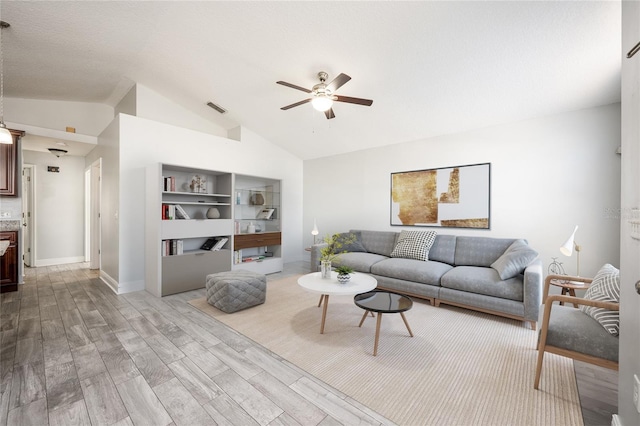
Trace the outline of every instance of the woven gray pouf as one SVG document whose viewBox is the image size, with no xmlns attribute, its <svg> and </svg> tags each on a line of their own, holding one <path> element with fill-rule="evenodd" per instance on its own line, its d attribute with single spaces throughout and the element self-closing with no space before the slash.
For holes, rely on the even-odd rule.
<svg viewBox="0 0 640 426">
<path fill-rule="evenodd" d="M 206 297 L 209 304 L 227 313 L 231 313 L 264 303 L 266 298 L 266 275 L 243 270 L 236 270 L 207 275 L 206 282 Z"/>
</svg>

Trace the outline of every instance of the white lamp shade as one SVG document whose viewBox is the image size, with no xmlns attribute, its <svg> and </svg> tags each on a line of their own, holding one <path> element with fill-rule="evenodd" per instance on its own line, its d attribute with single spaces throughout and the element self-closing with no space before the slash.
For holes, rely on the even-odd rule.
<svg viewBox="0 0 640 426">
<path fill-rule="evenodd" d="M 311 234 L 315 236 L 319 234 L 319 233 L 316 222 L 314 219 L 314 226 L 311 232 Z"/>
<path fill-rule="evenodd" d="M 560 247 L 560 251 L 563 255 L 567 256 L 571 256 L 573 252 L 574 248 L 574 241 L 575 235 L 578 229 L 578 228 L 577 224 L 573 232 L 566 242 Z"/>
<path fill-rule="evenodd" d="M 320 111 L 324 112 L 328 110 L 332 107 L 333 101 L 331 98 L 324 95 L 320 95 L 313 98 L 311 102 L 313 107 L 317 110 Z"/>
<path fill-rule="evenodd" d="M 4 125 L 0 125 L 0 143 L 3 144 L 13 144 L 13 138 L 10 132 Z"/>
</svg>

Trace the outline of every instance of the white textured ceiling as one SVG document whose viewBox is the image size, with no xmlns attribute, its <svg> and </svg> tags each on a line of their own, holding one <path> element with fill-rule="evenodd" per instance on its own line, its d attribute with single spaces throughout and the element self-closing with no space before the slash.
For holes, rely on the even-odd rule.
<svg viewBox="0 0 640 426">
<path fill-rule="evenodd" d="M 455 2 L 336 2 L 106 1 L 2 1 L 0 16 L 12 26 L 3 32 L 6 97 L 106 103 L 114 106 L 135 81 L 226 128 L 243 125 L 303 159 L 409 141 L 620 101 L 621 23 L 619 1 Z M 353 78 L 336 93 L 341 95 L 374 99 L 372 107 L 335 103 L 336 119 L 328 120 L 308 104 L 284 112 L 278 108 L 306 98 L 306 93 L 275 84 L 279 79 L 308 88 L 317 83 L 316 74 L 323 69 L 331 79 L 342 72 Z M 210 100 L 229 110 L 222 116 L 204 105 Z"/>
</svg>

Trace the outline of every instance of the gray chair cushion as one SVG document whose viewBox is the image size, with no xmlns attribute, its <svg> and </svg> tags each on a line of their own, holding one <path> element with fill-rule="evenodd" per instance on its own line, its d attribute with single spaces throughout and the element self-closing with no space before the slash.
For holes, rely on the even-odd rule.
<svg viewBox="0 0 640 426">
<path fill-rule="evenodd" d="M 578 352 L 613 361 L 618 363 L 619 345 L 619 339 L 606 331 L 598 322 L 580 310 L 575 308 L 571 305 L 565 306 L 554 304 L 551 311 L 546 344 L 557 347 Z"/>
<path fill-rule="evenodd" d="M 362 244 L 361 239 L 361 231 L 355 231 L 353 232 L 341 233 L 336 241 L 338 246 L 338 252 L 365 252 L 367 251 Z"/>
<path fill-rule="evenodd" d="M 390 258 L 376 263 L 371 268 L 371 273 L 376 275 L 408 281 L 439 286 L 441 278 L 446 272 L 452 269 L 452 266 L 447 264 L 433 261 L 422 261 L 410 259 L 398 258 Z"/>
<path fill-rule="evenodd" d="M 441 282 L 442 287 L 491 296 L 522 302 L 524 299 L 523 280 L 521 275 L 507 280 L 501 280 L 497 272 L 493 268 L 466 266 L 459 266 L 449 271 L 442 277 Z"/>
</svg>

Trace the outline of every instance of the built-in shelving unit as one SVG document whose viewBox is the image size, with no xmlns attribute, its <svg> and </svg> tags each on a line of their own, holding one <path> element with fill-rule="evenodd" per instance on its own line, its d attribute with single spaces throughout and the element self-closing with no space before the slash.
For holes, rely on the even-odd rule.
<svg viewBox="0 0 640 426">
<path fill-rule="evenodd" d="M 147 291 L 157 296 L 163 296 L 204 287 L 206 282 L 206 274 L 231 270 L 234 226 L 232 207 L 232 195 L 233 177 L 231 173 L 165 164 L 155 164 L 147 168 L 146 191 L 146 233 L 145 278 Z M 217 239 L 227 239 L 221 249 L 213 251 L 200 249 L 204 243 L 210 238 Z"/>
<path fill-rule="evenodd" d="M 234 241 L 233 270 L 242 269 L 267 274 L 282 271 L 283 267 L 281 244 L 281 180 L 236 174 L 234 178 L 234 215 Z"/>
</svg>

